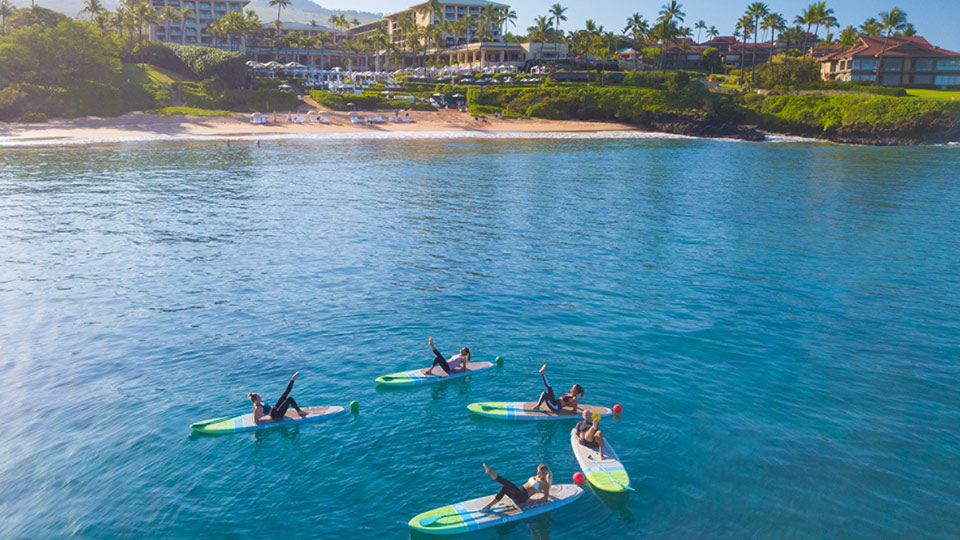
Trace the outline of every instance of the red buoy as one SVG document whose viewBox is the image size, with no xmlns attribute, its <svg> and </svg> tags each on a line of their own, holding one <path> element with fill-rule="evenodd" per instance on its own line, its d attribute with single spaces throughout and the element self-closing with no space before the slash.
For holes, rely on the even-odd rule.
<svg viewBox="0 0 960 540">
<path fill-rule="evenodd" d="M 576 472 L 575 474 L 574 472 L 573 479 L 574 483 L 579 485 L 583 483 L 585 479 L 584 475 L 580 472 Z"/>
<path fill-rule="evenodd" d="M 612 409 L 615 414 L 619 414 L 622 412 L 622 408 L 620 404 L 615 404 Z"/>
</svg>

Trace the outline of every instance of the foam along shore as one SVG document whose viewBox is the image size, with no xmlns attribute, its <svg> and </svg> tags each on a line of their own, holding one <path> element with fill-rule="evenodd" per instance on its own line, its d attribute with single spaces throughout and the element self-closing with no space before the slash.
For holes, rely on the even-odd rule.
<svg viewBox="0 0 960 540">
<path fill-rule="evenodd" d="M 457 132 L 465 134 L 504 133 L 591 133 L 636 130 L 632 125 L 609 122 L 577 121 L 558 121 L 539 119 L 501 119 L 489 117 L 478 120 L 466 113 L 451 111 L 424 112 L 409 111 L 410 122 L 386 122 L 396 111 L 358 112 L 359 117 L 381 117 L 386 121 L 368 124 L 352 122 L 348 113 L 330 111 L 322 115 L 329 118 L 329 123 L 289 122 L 287 113 L 266 114 L 267 124 L 251 124 L 249 113 L 214 117 L 199 117 L 179 115 L 163 116 L 140 112 L 129 113 L 119 117 L 107 118 L 92 117 L 53 120 L 39 124 L 0 123 L 0 143 L 63 142 L 81 141 L 175 139 L 179 136 L 186 138 L 250 138 L 305 134 L 342 133 L 420 133 Z"/>
</svg>

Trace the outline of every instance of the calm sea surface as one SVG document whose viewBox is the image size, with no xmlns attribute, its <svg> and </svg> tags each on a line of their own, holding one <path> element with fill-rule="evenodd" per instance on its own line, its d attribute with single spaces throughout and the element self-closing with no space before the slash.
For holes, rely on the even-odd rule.
<svg viewBox="0 0 960 540">
<path fill-rule="evenodd" d="M 469 417 L 465 406 L 472 401 L 535 399 L 541 389 L 537 368 L 545 361 L 558 388 L 581 382 L 587 403 L 624 406 L 622 418 L 606 422 L 607 437 L 624 461 L 637 491 L 622 499 L 587 492 L 578 502 L 550 515 L 476 534 L 473 538 L 955 538 L 960 532 L 960 148 L 862 148 L 799 142 L 763 143 L 651 138 L 635 140 L 519 139 L 266 141 L 262 144 L 198 142 L 0 149 L 0 538 L 114 537 L 404 538 L 407 520 L 421 511 L 496 491 L 481 462 L 519 481 L 547 462 L 563 483 L 578 469 L 568 443 L 568 424 L 504 423 Z M 190 422 L 249 411 L 245 393 L 257 390 L 273 401 L 295 369 L 302 373 L 293 393 L 303 405 L 360 403 L 361 413 L 303 427 L 218 437 L 190 437 Z M 425 365 L 428 335 L 447 356 L 465 344 L 480 361 L 503 355 L 505 367 L 470 379 L 399 391 L 376 390 L 375 376 Z"/>
</svg>

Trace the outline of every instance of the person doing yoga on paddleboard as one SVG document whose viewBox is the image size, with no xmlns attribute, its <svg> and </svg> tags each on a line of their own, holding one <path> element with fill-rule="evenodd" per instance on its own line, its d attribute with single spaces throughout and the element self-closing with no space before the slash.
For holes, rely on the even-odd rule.
<svg viewBox="0 0 960 540">
<path fill-rule="evenodd" d="M 272 407 L 263 401 L 258 393 L 249 393 L 248 397 L 253 404 L 253 418 L 255 423 L 264 423 L 271 422 L 283 419 L 288 409 L 292 406 L 301 417 L 306 417 L 308 413 L 300 409 L 293 397 L 289 395 L 292 389 L 293 385 L 300 372 L 295 372 L 291 378 L 284 392 Z"/>
<path fill-rule="evenodd" d="M 566 409 L 576 412 L 578 405 L 578 399 L 582 398 L 584 394 L 584 390 L 582 386 L 578 384 L 574 384 L 569 392 L 557 398 L 545 374 L 546 363 L 539 370 L 547 390 L 542 392 L 537 403 L 534 408 L 539 409 L 542 405 L 546 405 L 549 410 L 556 413 Z"/>
<path fill-rule="evenodd" d="M 606 459 L 603 453 L 603 433 L 599 428 L 600 420 L 599 416 L 594 422 L 591 411 L 583 410 L 583 420 L 576 425 L 575 430 L 579 443 L 584 446 L 598 450 L 600 460 Z"/>
<path fill-rule="evenodd" d="M 544 497 L 531 502 L 530 506 L 551 500 L 550 493 L 552 482 L 552 473 L 546 464 L 538 465 L 536 476 L 530 477 L 521 488 L 499 475 L 491 468 L 483 463 L 484 471 L 503 486 L 490 502 L 479 510 L 488 510 L 506 495 L 517 507 L 529 501 L 530 497 L 538 493 L 543 493 Z"/>
<path fill-rule="evenodd" d="M 458 354 L 446 360 L 443 355 L 434 347 L 432 337 L 430 337 L 428 343 L 434 353 L 435 358 L 431 366 L 422 373 L 425 375 L 436 375 L 433 371 L 435 367 L 439 366 L 445 373 L 439 376 L 444 377 L 452 373 L 461 372 L 467 368 L 467 364 L 470 360 L 470 352 L 468 348 L 463 347 Z"/>
</svg>

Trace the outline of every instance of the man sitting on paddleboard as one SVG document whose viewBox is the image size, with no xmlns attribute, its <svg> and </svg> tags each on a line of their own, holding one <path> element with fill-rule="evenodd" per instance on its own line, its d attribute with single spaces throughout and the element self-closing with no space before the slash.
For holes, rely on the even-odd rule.
<svg viewBox="0 0 960 540">
<path fill-rule="evenodd" d="M 467 364 L 470 360 L 470 353 L 469 349 L 465 347 L 461 349 L 459 353 L 447 360 L 433 345 L 432 336 L 428 341 L 430 347 L 435 355 L 435 359 L 430 367 L 424 371 L 423 375 L 434 375 L 433 370 L 438 364 L 444 372 L 444 377 L 454 372 L 459 372 L 463 371 L 467 368 Z"/>
<path fill-rule="evenodd" d="M 523 487 L 518 487 L 508 480 L 501 477 L 491 468 L 483 464 L 485 472 L 503 486 L 488 504 L 480 509 L 487 510 L 501 500 L 504 495 L 511 499 L 517 507 L 530 500 L 531 496 L 539 492 L 544 493 L 544 498 L 531 502 L 532 505 L 551 500 L 550 493 L 552 482 L 552 473 L 546 464 L 538 465 L 537 475 L 529 478 Z"/>
<path fill-rule="evenodd" d="M 307 416 L 308 413 L 300 409 L 292 396 L 289 396 L 293 385 L 300 372 L 296 372 L 291 378 L 283 394 L 272 407 L 263 401 L 258 393 L 249 393 L 248 397 L 253 403 L 253 417 L 255 423 L 259 423 L 270 422 L 283 419 L 289 407 L 293 407 L 301 417 Z"/>
<path fill-rule="evenodd" d="M 603 432 L 599 429 L 600 417 L 593 421 L 591 412 L 587 410 L 583 410 L 583 420 L 576 425 L 575 432 L 577 435 L 579 443 L 587 447 L 597 449 L 599 453 L 600 460 L 606 459 L 603 453 Z"/>
<path fill-rule="evenodd" d="M 538 409 L 545 404 L 549 410 L 555 413 L 559 412 L 563 409 L 568 409 L 575 413 L 578 407 L 578 394 L 581 399 L 584 394 L 584 389 L 578 384 L 574 384 L 571 388 L 570 392 L 563 394 L 560 398 L 556 398 L 552 388 L 548 380 L 545 375 L 546 363 L 539 370 L 547 390 L 542 392 L 538 401 L 534 408 Z"/>
</svg>

